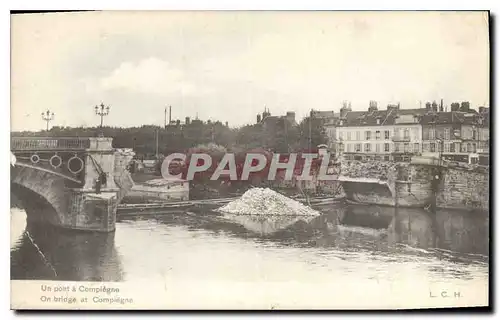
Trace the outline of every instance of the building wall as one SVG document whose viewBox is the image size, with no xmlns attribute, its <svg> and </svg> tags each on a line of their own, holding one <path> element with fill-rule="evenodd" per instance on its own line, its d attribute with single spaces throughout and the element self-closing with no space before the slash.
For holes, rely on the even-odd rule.
<svg viewBox="0 0 500 320">
<path fill-rule="evenodd" d="M 396 139 L 394 142 L 394 152 L 398 153 L 416 153 L 418 154 L 422 152 L 422 126 L 419 124 L 410 123 L 412 124 L 398 124 L 394 126 L 394 139 Z"/>
<path fill-rule="evenodd" d="M 343 145 L 343 153 L 347 155 L 351 154 L 383 156 L 384 157 L 392 157 L 393 152 L 415 152 L 420 153 L 422 146 L 422 125 L 413 123 L 407 124 L 402 124 L 382 126 L 337 127 L 337 135 L 338 141 L 341 141 Z M 397 140 L 407 137 L 409 140 L 401 141 Z"/>
<path fill-rule="evenodd" d="M 488 154 L 489 150 L 487 140 L 482 139 L 489 139 L 489 130 L 482 128 L 478 128 L 472 125 L 448 124 L 441 124 L 437 125 L 423 125 L 423 152 L 432 152 L 441 153 L 444 159 L 464 162 L 470 162 L 469 158 L 480 151 L 481 147 L 485 147 Z"/>
<path fill-rule="evenodd" d="M 335 126 L 325 126 L 325 132 L 328 139 L 328 143 L 327 143 L 330 150 L 335 150 L 337 139 L 337 131 Z"/>
<path fill-rule="evenodd" d="M 342 142 L 343 146 L 343 152 L 346 153 L 373 154 L 390 154 L 393 150 L 393 146 L 392 137 L 394 133 L 394 128 L 391 126 L 365 126 L 361 127 L 337 127 L 337 138 L 339 142 Z"/>
</svg>

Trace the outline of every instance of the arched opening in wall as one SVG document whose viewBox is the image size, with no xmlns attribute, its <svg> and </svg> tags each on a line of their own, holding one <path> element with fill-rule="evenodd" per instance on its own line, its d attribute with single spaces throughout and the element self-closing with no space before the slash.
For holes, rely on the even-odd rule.
<svg viewBox="0 0 500 320">
<path fill-rule="evenodd" d="M 50 224 L 57 225 L 59 221 L 59 218 L 55 209 L 46 199 L 39 194 L 28 188 L 16 183 L 11 183 L 11 208 L 15 208 L 18 211 L 23 211 L 26 215 L 26 224 Z"/>
</svg>

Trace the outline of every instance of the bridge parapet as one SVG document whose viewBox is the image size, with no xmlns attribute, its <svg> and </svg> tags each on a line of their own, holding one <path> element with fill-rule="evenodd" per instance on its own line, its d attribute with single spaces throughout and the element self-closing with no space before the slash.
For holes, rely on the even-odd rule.
<svg viewBox="0 0 500 320">
<path fill-rule="evenodd" d="M 92 151 L 97 151 L 112 150 L 112 138 L 106 137 L 11 137 L 11 151 L 15 152 L 18 151 L 81 151 L 85 150 Z"/>
<path fill-rule="evenodd" d="M 19 151 L 79 151 L 89 149 L 91 146 L 91 138 L 69 137 L 62 137 L 58 138 L 50 137 L 11 137 L 11 151 L 15 152 Z"/>
<path fill-rule="evenodd" d="M 11 169 L 11 182 L 31 190 L 45 198 L 56 209 L 59 219 L 58 225 L 74 229 L 109 231 L 114 230 L 116 217 L 116 207 L 133 183 L 126 168 L 128 163 L 133 156 L 133 152 L 127 152 L 116 150 L 112 147 L 112 138 L 98 137 L 11 137 L 11 150 L 16 159 L 14 165 Z"/>
</svg>

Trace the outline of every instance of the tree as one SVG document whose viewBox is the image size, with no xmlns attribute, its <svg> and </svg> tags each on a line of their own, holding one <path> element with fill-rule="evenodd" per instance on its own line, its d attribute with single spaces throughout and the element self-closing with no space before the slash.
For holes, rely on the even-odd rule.
<svg viewBox="0 0 500 320">
<path fill-rule="evenodd" d="M 235 141 L 236 145 L 240 147 L 242 150 L 263 147 L 263 143 L 265 135 L 261 124 L 254 124 L 252 125 L 247 125 L 242 127 L 237 131 Z"/>
<path fill-rule="evenodd" d="M 324 120 L 320 118 L 316 118 L 306 117 L 301 122 L 298 129 L 299 133 L 299 137 L 298 142 L 299 148 L 303 150 L 305 149 L 311 151 L 315 149 L 318 145 L 322 144 L 326 144 L 328 140 L 327 137 L 324 126 Z"/>
</svg>

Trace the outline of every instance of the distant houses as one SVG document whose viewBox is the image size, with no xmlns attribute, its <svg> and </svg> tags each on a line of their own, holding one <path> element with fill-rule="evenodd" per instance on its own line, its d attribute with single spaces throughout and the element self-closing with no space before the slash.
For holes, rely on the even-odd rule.
<svg viewBox="0 0 500 320">
<path fill-rule="evenodd" d="M 463 162 L 489 164 L 489 125 L 490 119 L 489 108 L 479 107 L 478 111 L 471 108 L 469 102 L 452 103 L 449 111 L 441 104 L 427 102 L 425 108 L 409 109 L 403 109 L 399 105 L 388 105 L 385 110 L 378 110 L 376 102 L 371 101 L 366 111 L 352 111 L 350 106 L 342 106 L 336 127 L 337 149 L 345 159 L 362 160 L 378 160 L 409 161 L 412 156 L 427 153 L 449 160 Z"/>
<path fill-rule="evenodd" d="M 490 109 L 482 106 L 476 110 L 471 108 L 469 102 L 455 102 L 448 106 L 444 106 L 442 99 L 439 105 L 436 101 L 425 103 L 425 108 L 403 109 L 400 104 L 390 104 L 383 108 L 379 108 L 376 101 L 370 101 L 364 111 L 353 111 L 350 103 L 344 102 L 339 112 L 311 110 L 309 117 L 322 120 L 320 122 L 328 139 L 327 144 L 329 151 L 344 159 L 351 160 L 362 160 L 409 161 L 413 156 L 425 154 L 443 158 L 447 160 L 471 163 L 489 164 L 489 143 Z M 287 125 L 296 125 L 295 112 L 288 112 L 283 116 L 272 116 L 267 108 L 262 114 L 257 115 L 257 122 L 268 128 L 286 121 Z"/>
</svg>

